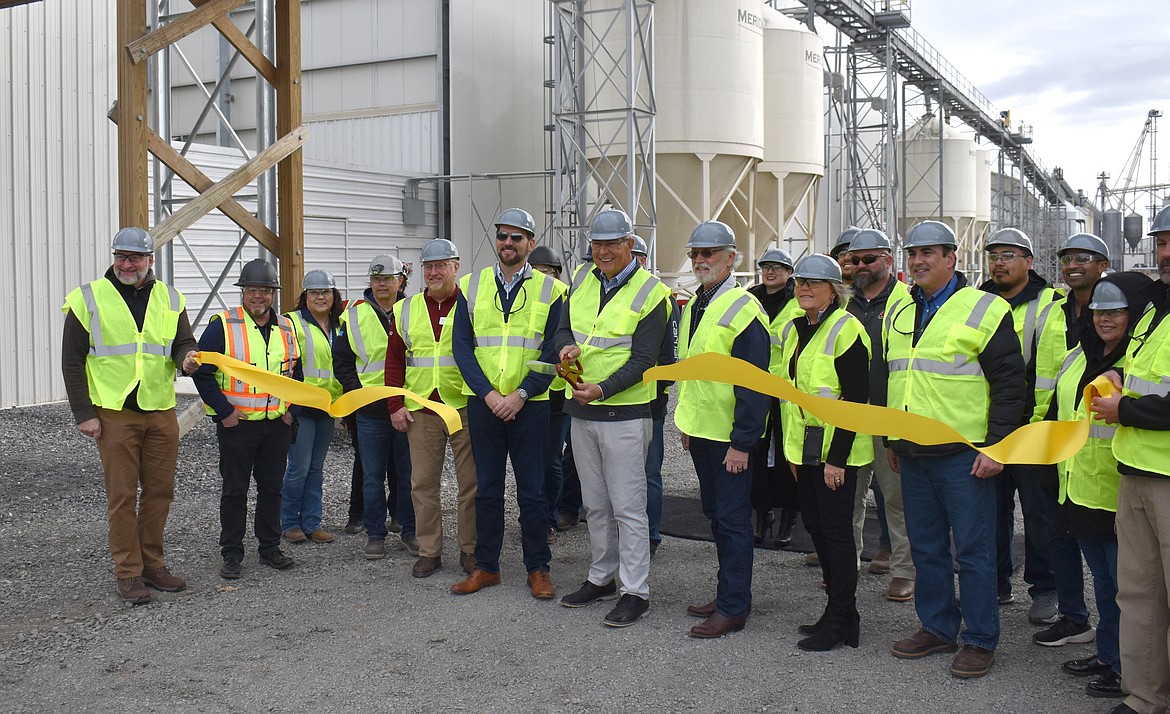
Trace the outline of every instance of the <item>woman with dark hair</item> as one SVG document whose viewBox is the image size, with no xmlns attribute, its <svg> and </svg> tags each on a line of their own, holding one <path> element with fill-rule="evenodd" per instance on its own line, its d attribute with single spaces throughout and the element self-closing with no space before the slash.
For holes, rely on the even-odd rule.
<svg viewBox="0 0 1170 714">
<path fill-rule="evenodd" d="M 859 468 L 873 460 L 872 437 L 832 427 L 790 401 L 781 405 L 785 455 L 794 470 L 801 503 L 801 517 L 813 541 L 821 566 L 829 600 L 818 622 L 798 628 L 807 637 L 796 644 L 803 650 L 827 651 L 843 643 L 857 648 L 859 640 L 859 616 L 856 606 L 857 573 L 856 548 L 853 529 L 854 498 Z M 838 263 L 827 255 L 815 254 L 804 258 L 795 266 L 796 298 L 804 313 L 788 322 L 781 334 L 780 376 L 790 379 L 795 387 L 806 394 L 860 403 L 868 402 L 870 345 L 864 325 L 843 307 L 849 302 Z"/>
<path fill-rule="evenodd" d="M 291 543 L 300 543 L 310 539 L 319 543 L 330 543 L 336 538 L 322 527 L 323 465 L 334 428 L 334 417 L 320 410 L 293 404 L 289 410 L 294 419 L 291 443 L 281 497 L 281 526 L 284 538 Z M 332 275 L 321 270 L 313 270 L 306 274 L 295 309 L 285 315 L 291 320 L 302 357 L 293 374 L 303 378 L 303 382 L 327 389 L 332 401 L 342 394 L 341 386 L 333 376 L 332 345 L 338 331 L 343 302 Z"/>
<path fill-rule="evenodd" d="M 1057 530 L 1062 535 L 1075 537 L 1092 574 L 1099 621 L 1096 634 L 1096 652 L 1093 656 L 1064 662 L 1062 670 L 1075 676 L 1095 676 L 1086 686 L 1087 695 L 1098 697 L 1123 697 L 1119 644 L 1119 608 L 1116 600 L 1118 547 L 1115 523 L 1120 477 L 1111 445 L 1116 427 L 1094 418 L 1090 422 L 1089 440 L 1077 454 L 1059 465 L 1059 484 Z M 1154 281 L 1138 272 L 1123 272 L 1102 277 L 1094 286 L 1089 304 L 1097 340 L 1085 339 L 1071 352 L 1058 379 L 1048 418 L 1068 421 L 1085 419 L 1088 406 L 1083 401 L 1083 388 L 1098 376 L 1112 370 L 1123 376 L 1123 369 L 1133 330 L 1149 301 L 1140 289 Z"/>
</svg>

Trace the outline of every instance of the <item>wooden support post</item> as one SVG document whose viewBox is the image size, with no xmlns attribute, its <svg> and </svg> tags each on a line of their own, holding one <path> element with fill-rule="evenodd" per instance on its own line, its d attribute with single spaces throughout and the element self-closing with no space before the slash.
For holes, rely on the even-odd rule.
<svg viewBox="0 0 1170 714">
<path fill-rule="evenodd" d="M 308 129 L 302 125 L 219 181 L 150 230 L 157 246 L 165 244 L 208 212 L 225 201 L 265 171 L 301 147 L 308 138 Z"/>
<path fill-rule="evenodd" d="M 121 119 L 118 123 L 119 227 L 135 226 L 145 228 L 149 226 L 149 190 L 146 141 L 148 104 L 147 97 L 147 65 L 134 63 L 127 53 L 119 52 L 117 58 L 118 106 Z M 147 21 L 146 0 L 117 0 L 117 40 L 119 47 L 124 47 L 146 34 Z"/>
<path fill-rule="evenodd" d="M 148 57 L 174 43 L 213 21 L 224 18 L 230 11 L 243 4 L 247 0 L 211 0 L 180 19 L 162 26 L 126 45 L 127 50 L 133 62 L 138 63 L 145 61 Z"/>
<path fill-rule="evenodd" d="M 277 75 L 275 66 L 247 37 L 231 20 L 230 17 L 220 17 L 212 23 L 220 33 L 256 70 L 265 79 L 275 87 Z M 189 0 L 195 7 L 201 7 L 212 0 Z"/>
<path fill-rule="evenodd" d="M 280 162 L 277 168 L 278 196 L 278 230 L 280 241 L 278 252 L 283 310 L 291 310 L 300 293 L 304 272 L 304 204 L 303 151 L 298 148 Z M 302 124 L 301 37 L 301 0 L 277 0 L 275 4 L 277 81 L 275 85 L 277 109 L 277 134 L 283 136 Z"/>
</svg>

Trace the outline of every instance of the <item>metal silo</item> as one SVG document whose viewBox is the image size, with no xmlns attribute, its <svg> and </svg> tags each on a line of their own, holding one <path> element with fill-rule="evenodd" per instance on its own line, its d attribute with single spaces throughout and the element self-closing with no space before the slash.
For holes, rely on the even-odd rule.
<svg viewBox="0 0 1170 714">
<path fill-rule="evenodd" d="M 935 115 L 926 115 L 908 128 L 904 134 L 903 176 L 905 195 L 905 214 L 901 228 L 903 236 L 915 223 L 930 219 L 943 221 L 954 229 L 959 245 L 958 269 L 967 272 L 980 272 L 982 245 L 975 234 L 977 207 L 977 163 L 978 146 L 971 140 L 966 138 L 957 130 L 943 123 Z"/>
<path fill-rule="evenodd" d="M 1135 251 L 1140 245 L 1144 237 L 1143 218 L 1140 214 L 1132 213 L 1124 217 L 1122 234 L 1124 239 L 1124 242 L 1128 244 L 1131 251 Z"/>
<path fill-rule="evenodd" d="M 1124 251 L 1123 226 L 1123 213 L 1116 209 L 1103 210 L 1102 217 L 1101 236 L 1115 261 Z M 1114 265 L 1120 265 L 1119 261 Z"/>
</svg>

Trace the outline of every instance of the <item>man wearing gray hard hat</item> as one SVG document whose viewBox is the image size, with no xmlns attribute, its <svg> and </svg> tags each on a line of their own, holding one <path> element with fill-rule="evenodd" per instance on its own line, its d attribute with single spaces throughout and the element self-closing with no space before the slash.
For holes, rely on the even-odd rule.
<svg viewBox="0 0 1170 714">
<path fill-rule="evenodd" d="M 840 233 L 829 253 L 831 257 L 837 260 L 842 270 L 843 281 L 846 286 L 852 286 L 853 265 L 849 261 L 850 247 L 852 239 L 861 229 L 855 226 L 850 226 Z"/>
<path fill-rule="evenodd" d="M 288 569 L 296 563 L 279 549 L 281 534 L 280 518 L 281 492 L 291 438 L 289 403 L 230 376 L 212 364 L 204 362 L 192 379 L 216 427 L 222 484 L 220 507 L 221 532 L 219 542 L 223 562 L 218 574 L 225 579 L 241 578 L 248 507 L 248 493 L 252 479 L 257 483 L 254 527 L 260 562 L 278 570 Z M 241 288 L 241 306 L 214 315 L 198 341 L 201 352 L 217 352 L 271 373 L 291 377 L 301 356 L 291 321 L 272 308 L 280 283 L 275 265 L 259 258 L 245 264 L 235 285 Z"/>
<path fill-rule="evenodd" d="M 905 602 L 913 598 L 915 571 L 907 537 L 900 476 L 889 468 L 884 438 L 873 437 L 874 461 L 859 470 L 854 507 L 854 532 L 859 562 L 862 548 L 866 495 L 871 485 L 882 496 L 878 501 L 878 514 L 888 534 L 888 543 L 880 544 L 867 569 L 873 574 L 889 573 L 891 577 L 885 595 L 890 601 Z M 880 350 L 882 324 L 888 305 L 899 299 L 909 296 L 909 289 L 894 273 L 891 241 L 881 230 L 861 229 L 852 236 L 847 262 L 853 269 L 852 294 L 846 309 L 863 323 L 875 352 Z M 888 378 L 883 360 L 871 359 L 869 369 L 870 403 L 884 403 Z"/>
<path fill-rule="evenodd" d="M 392 426 L 386 400 L 378 400 L 358 410 L 355 420 L 363 476 L 362 491 L 362 516 L 367 538 L 364 554 L 367 560 L 379 560 L 385 557 L 385 539 L 392 528 L 398 527 L 400 541 L 409 554 L 418 556 L 419 547 L 415 532 L 414 509 L 410 493 L 411 465 L 408 438 Z M 373 257 L 368 268 L 369 288 L 363 293 L 363 299 L 349 305 L 341 316 L 341 331 L 333 344 L 334 372 L 345 393 L 364 387 L 385 385 L 386 353 L 390 333 L 395 329 L 391 317 L 394 306 L 402 298 L 406 277 L 405 264 L 395 256 L 384 254 Z"/>
<path fill-rule="evenodd" d="M 1117 714 L 1165 712 L 1170 691 L 1170 610 L 1167 606 L 1170 593 L 1170 458 L 1170 320 L 1165 319 L 1170 312 L 1170 205 L 1156 215 L 1149 234 L 1154 238 L 1160 281 L 1143 289 L 1143 297 L 1151 298 L 1151 306 L 1138 321 L 1124 364 L 1124 382 L 1116 372 L 1109 377 L 1120 392 L 1111 397 L 1095 397 L 1090 407 L 1100 419 L 1119 426 L 1113 439 L 1113 452 L 1121 475 L 1116 516 L 1118 551 L 1117 573 L 1118 583 L 1117 603 L 1120 608 L 1120 659 L 1127 699 L 1111 711 Z"/>
<path fill-rule="evenodd" d="M 173 496 L 180 429 L 175 414 L 174 370 L 178 365 L 184 373 L 195 372 L 195 344 L 182 293 L 156 279 L 152 271 L 154 240 L 142 228 L 125 228 L 117 232 L 112 243 L 113 263 L 102 278 L 70 291 L 62 308 L 65 314 L 61 366 L 70 408 L 80 432 L 96 441 L 103 466 L 108 507 L 108 536 L 119 598 L 136 605 L 151 600 L 147 585 L 166 592 L 184 590 L 186 582 L 168 571 L 163 550 L 163 531 Z"/>
<path fill-rule="evenodd" d="M 419 254 L 425 290 L 396 302 L 393 307 L 393 328 L 388 338 L 384 384 L 403 388 L 458 410 L 463 428 L 450 435 L 443 420 L 431 410 L 401 397 L 389 397 L 388 407 L 393 428 L 408 436 L 411 461 L 410 481 L 419 553 L 410 573 L 417 578 L 428 577 L 442 566 L 443 532 L 440 490 L 448 441 L 453 452 L 457 489 L 457 535 L 461 567 L 468 574 L 474 566 L 476 471 L 467 424 L 467 398 L 462 392 L 465 384 L 453 357 L 451 315 L 459 294 L 458 284 L 459 252 L 450 240 L 439 238 L 426 243 Z"/>
</svg>

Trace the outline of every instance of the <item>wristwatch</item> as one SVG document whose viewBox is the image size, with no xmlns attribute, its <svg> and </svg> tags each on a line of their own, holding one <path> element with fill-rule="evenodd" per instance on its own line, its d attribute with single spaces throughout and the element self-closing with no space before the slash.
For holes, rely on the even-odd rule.
<svg viewBox="0 0 1170 714">
<path fill-rule="evenodd" d="M 516 391 L 517 396 L 526 402 L 529 398 L 529 394 L 526 390 L 522 388 L 518 388 Z"/>
</svg>

